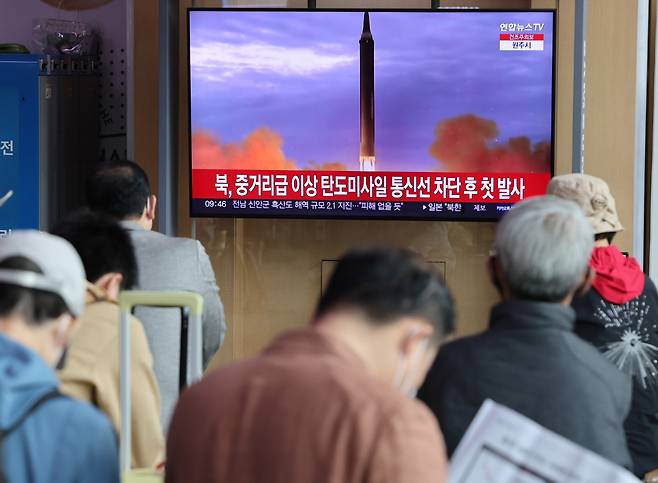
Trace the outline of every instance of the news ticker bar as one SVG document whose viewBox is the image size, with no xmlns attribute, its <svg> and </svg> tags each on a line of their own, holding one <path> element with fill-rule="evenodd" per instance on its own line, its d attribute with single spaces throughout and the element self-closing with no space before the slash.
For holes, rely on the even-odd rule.
<svg viewBox="0 0 658 483">
<path fill-rule="evenodd" d="M 469 219 L 496 220 L 510 210 L 513 204 L 488 203 L 406 202 L 364 202 L 344 201 L 244 200 L 193 199 L 191 203 L 192 216 L 271 217 L 366 218 L 409 218 L 445 220 L 450 219 Z"/>
</svg>

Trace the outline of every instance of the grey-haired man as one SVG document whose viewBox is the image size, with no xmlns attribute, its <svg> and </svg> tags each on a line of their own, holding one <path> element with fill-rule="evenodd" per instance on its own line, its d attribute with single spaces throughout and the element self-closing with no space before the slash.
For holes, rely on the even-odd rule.
<svg viewBox="0 0 658 483">
<path fill-rule="evenodd" d="M 492 309 L 488 331 L 453 342 L 441 350 L 419 394 L 437 416 L 444 435 L 449 454 L 453 452 L 484 400 L 488 398 L 522 413 L 547 428 L 619 464 L 631 468 L 631 462 L 624 432 L 624 421 L 629 411 L 631 399 L 631 382 L 610 363 L 592 346 L 574 334 L 575 313 L 570 306 L 573 297 L 590 286 L 593 275 L 588 266 L 594 239 L 591 227 L 578 207 L 572 202 L 546 195 L 520 203 L 503 218 L 497 228 L 494 252 L 489 263 L 490 276 L 503 301 Z"/>
</svg>

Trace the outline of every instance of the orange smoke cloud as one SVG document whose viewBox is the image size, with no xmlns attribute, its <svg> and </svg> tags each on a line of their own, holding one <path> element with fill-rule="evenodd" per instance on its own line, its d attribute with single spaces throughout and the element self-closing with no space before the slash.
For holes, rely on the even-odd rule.
<svg viewBox="0 0 658 483">
<path fill-rule="evenodd" d="M 547 172 L 550 168 L 550 144 L 542 142 L 532 146 L 529 138 L 525 137 L 510 138 L 507 143 L 491 145 L 498 134 L 498 129 L 495 122 L 471 114 L 461 116 L 440 122 L 435 129 L 436 140 L 430 147 L 430 154 L 442 163 L 442 167 L 448 171 L 477 172 Z"/>
<path fill-rule="evenodd" d="M 283 150 L 283 139 L 279 134 L 268 128 L 262 128 L 255 129 L 242 142 L 222 144 L 220 140 L 207 131 L 198 131 L 192 134 L 192 169 L 217 169 L 270 170 L 293 170 L 300 169 L 295 161 L 287 158 Z M 319 170 L 348 170 L 344 164 L 336 162 L 321 164 L 311 162 L 306 169 Z"/>
<path fill-rule="evenodd" d="M 192 139 L 192 163 L 193 169 L 212 169 L 216 168 L 233 169 L 256 169 L 290 170 L 297 169 L 294 161 L 287 159 L 282 149 L 283 141 L 280 135 L 267 128 L 259 128 L 248 135 L 242 142 L 222 144 L 219 139 L 205 131 L 200 131 L 193 134 Z"/>
</svg>

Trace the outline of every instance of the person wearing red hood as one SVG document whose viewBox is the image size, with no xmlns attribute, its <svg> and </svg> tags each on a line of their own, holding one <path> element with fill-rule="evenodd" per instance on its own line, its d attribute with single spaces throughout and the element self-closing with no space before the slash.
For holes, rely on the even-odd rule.
<svg viewBox="0 0 658 483">
<path fill-rule="evenodd" d="M 615 235 L 624 229 L 617 214 L 615 201 L 606 182 L 599 178 L 583 174 L 570 174 L 554 177 L 549 184 L 548 193 L 577 202 L 591 224 L 595 234 L 595 244 L 589 266 L 597 273 L 592 288 L 583 296 L 575 298 L 572 304 L 577 313 L 576 334 L 594 345 L 624 373 L 633 378 L 633 403 L 625 425 L 626 435 L 636 474 L 640 477 L 658 467 L 658 293 L 654 284 L 643 272 L 635 258 L 625 255 L 612 243 Z"/>
</svg>

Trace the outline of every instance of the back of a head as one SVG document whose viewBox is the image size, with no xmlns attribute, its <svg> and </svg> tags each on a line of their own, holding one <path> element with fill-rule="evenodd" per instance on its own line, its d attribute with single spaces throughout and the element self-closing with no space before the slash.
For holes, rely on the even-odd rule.
<svg viewBox="0 0 658 483">
<path fill-rule="evenodd" d="M 61 221 L 53 228 L 52 233 L 68 241 L 76 250 L 82 260 L 88 280 L 93 283 L 103 276 L 109 273 L 118 273 L 123 275 L 122 289 L 132 289 L 137 282 L 138 268 L 133 246 L 129 235 L 116 220 L 105 214 L 83 211 L 71 215 Z"/>
<path fill-rule="evenodd" d="M 544 196 L 529 199 L 518 204 L 503 217 L 497 228 L 495 246 L 496 255 L 508 286 L 516 298 L 530 300 L 552 302 L 562 301 L 576 289 L 585 275 L 593 246 L 593 232 L 588 222 L 575 203 L 552 196 Z"/>
<path fill-rule="evenodd" d="M 569 174 L 556 176 L 552 178 L 547 188 L 547 193 L 576 203 L 582 211 L 592 227 L 594 235 L 613 234 L 623 231 L 623 227 L 618 216 L 615 200 L 605 180 L 594 176 L 580 173 L 571 173 Z"/>
<path fill-rule="evenodd" d="M 33 231 L 17 231 L 0 241 L 0 318 L 19 316 L 29 325 L 39 325 L 57 318 L 66 313 L 76 316 L 80 314 L 84 305 L 84 283 L 85 273 L 79 257 L 72 246 L 63 239 L 44 233 Z"/>
<path fill-rule="evenodd" d="M 316 312 L 318 318 L 332 311 L 347 308 L 362 311 L 372 325 L 385 325 L 407 316 L 421 317 L 431 323 L 434 329 L 434 341 L 438 343 L 444 337 L 454 331 L 454 310 L 453 301 L 448 289 L 444 286 L 438 273 L 418 255 L 408 250 L 388 248 L 372 248 L 370 249 L 357 249 L 349 252 L 341 258 L 326 290 L 319 302 Z"/>
<path fill-rule="evenodd" d="M 151 193 L 148 177 L 143 169 L 137 164 L 131 161 L 101 163 L 87 181 L 86 192 L 88 205 L 91 210 L 107 214 L 121 220 L 132 218 L 139 218 L 142 214 Z"/>
<path fill-rule="evenodd" d="M 36 326 L 55 319 L 68 312 L 67 306 L 61 297 L 48 291 L 26 288 L 10 283 L 0 282 L 0 318 L 18 315 L 29 325 Z M 23 271 L 39 274 L 43 273 L 35 263 L 24 257 L 11 257 L 0 261 L 0 269 Z"/>
</svg>

